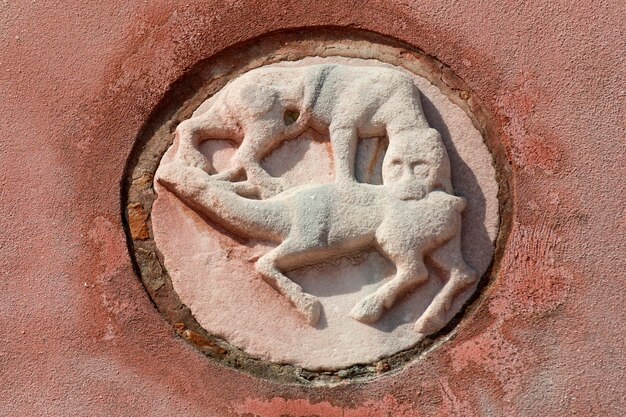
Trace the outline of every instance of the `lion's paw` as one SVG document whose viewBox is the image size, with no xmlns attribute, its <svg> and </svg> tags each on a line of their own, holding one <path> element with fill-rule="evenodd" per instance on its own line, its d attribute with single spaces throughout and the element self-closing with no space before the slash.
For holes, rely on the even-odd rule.
<svg viewBox="0 0 626 417">
<path fill-rule="evenodd" d="M 298 309 L 302 314 L 308 323 L 315 326 L 318 322 L 321 315 L 322 306 L 319 300 L 315 297 L 307 294 L 303 294 L 303 301 Z"/>
<path fill-rule="evenodd" d="M 354 306 L 350 313 L 351 317 L 361 322 L 368 323 L 376 322 L 382 315 L 384 311 L 384 302 L 374 294 L 366 297 Z"/>
<path fill-rule="evenodd" d="M 435 333 L 443 328 L 446 324 L 445 317 L 443 317 L 443 314 L 423 314 L 417 321 L 414 326 L 414 330 L 419 333 L 425 336 Z"/>
</svg>

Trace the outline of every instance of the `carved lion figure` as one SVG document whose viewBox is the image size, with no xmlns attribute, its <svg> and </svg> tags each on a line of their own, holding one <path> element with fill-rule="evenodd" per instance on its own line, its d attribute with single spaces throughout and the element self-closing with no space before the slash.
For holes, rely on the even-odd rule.
<svg viewBox="0 0 626 417">
<path fill-rule="evenodd" d="M 364 322 L 374 322 L 403 295 L 426 281 L 430 273 L 423 262 L 428 256 L 435 266 L 447 274 L 447 282 L 414 326 L 417 331 L 424 334 L 436 332 L 446 324 L 452 313 L 450 307 L 456 296 L 476 279 L 476 274 L 463 260 L 460 241 L 461 213 L 465 206 L 465 199 L 449 194 L 443 184 L 447 184 L 448 157 L 437 131 L 426 127 L 398 130 L 383 159 L 383 185 L 364 184 L 348 181 L 328 184 L 297 186 L 266 200 L 254 200 L 237 195 L 229 186 L 229 182 L 217 180 L 199 168 L 181 163 L 179 159 L 161 166 L 157 172 L 157 180 L 187 204 L 233 233 L 253 238 L 270 240 L 279 244 L 257 261 L 256 268 L 265 280 L 288 299 L 311 324 L 317 323 L 321 309 L 320 302 L 287 277 L 285 272 L 293 268 L 316 263 L 366 248 L 375 248 L 395 264 L 397 271 L 394 277 L 358 303 L 351 311 L 351 317 Z"/>
<path fill-rule="evenodd" d="M 179 124 L 176 130 L 176 159 L 182 163 L 208 171 L 207 160 L 198 150 L 203 141 L 213 139 L 228 139 L 240 145 L 234 157 L 236 167 L 215 177 L 219 179 L 232 180 L 244 170 L 249 182 L 237 185 L 242 195 L 251 191 L 246 186 L 251 183 L 264 199 L 283 191 L 286 185 L 280 179 L 271 176 L 260 166 L 260 161 L 282 141 L 296 137 L 309 126 L 320 132 L 328 132 L 332 144 L 337 182 L 353 182 L 356 150 L 359 137 L 387 137 L 391 144 L 397 136 L 428 127 L 421 106 L 419 93 L 408 75 L 399 70 L 383 67 L 364 67 L 334 64 L 322 64 L 302 67 L 265 67 L 252 70 L 228 83 L 224 88 L 200 106 L 191 118 Z M 447 159 L 441 162 L 440 188 L 452 193 Z"/>
</svg>

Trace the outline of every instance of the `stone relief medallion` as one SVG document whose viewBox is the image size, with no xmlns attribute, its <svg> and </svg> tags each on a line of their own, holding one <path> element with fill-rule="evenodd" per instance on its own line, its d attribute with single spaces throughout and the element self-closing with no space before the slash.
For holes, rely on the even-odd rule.
<svg viewBox="0 0 626 417">
<path fill-rule="evenodd" d="M 133 185 L 139 177 L 154 195 L 146 239 L 153 249 L 136 248 L 139 262 L 143 280 L 159 306 L 187 339 L 218 357 L 238 354 L 269 365 L 329 374 L 360 366 L 380 366 L 380 361 L 411 349 L 441 333 L 471 297 L 492 260 L 499 222 L 496 173 L 489 150 L 468 114 L 426 78 L 401 67 L 375 59 L 318 55 L 269 63 L 232 74 L 227 82 L 190 106 L 194 113 L 181 116 L 162 157 L 154 160 L 153 178 L 133 174 Z M 163 286 L 169 287 L 193 322 L 189 325 L 154 295 Z M 129 203 L 127 216 L 134 241 L 138 243 L 136 217 L 147 218 L 145 204 Z M 146 269 L 155 268 L 169 279 L 146 281 Z"/>
</svg>

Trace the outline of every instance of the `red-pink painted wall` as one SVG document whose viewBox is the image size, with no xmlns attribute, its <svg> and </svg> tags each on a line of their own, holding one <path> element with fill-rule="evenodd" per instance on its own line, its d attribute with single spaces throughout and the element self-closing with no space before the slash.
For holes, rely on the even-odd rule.
<svg viewBox="0 0 626 417">
<path fill-rule="evenodd" d="M 626 143 L 624 136 L 624 6 L 620 1 L 410 1 L 380 0 L 361 2 L 339 0 L 301 1 L 120 1 L 87 2 L 68 0 L 61 2 L 12 1 L 0 3 L 0 223 L 0 415 L 249 416 L 319 416 L 624 415 L 624 279 L 626 268 Z M 475 312 L 466 318 L 456 337 L 404 371 L 366 383 L 327 388 L 286 386 L 261 380 L 211 362 L 178 337 L 154 307 L 131 266 L 120 216 L 120 181 L 136 135 L 165 90 L 194 63 L 233 44 L 281 29 L 329 25 L 371 30 L 412 44 L 448 65 L 474 92 L 493 116 L 511 160 L 515 190 L 513 222 L 498 278 L 488 287 Z"/>
</svg>

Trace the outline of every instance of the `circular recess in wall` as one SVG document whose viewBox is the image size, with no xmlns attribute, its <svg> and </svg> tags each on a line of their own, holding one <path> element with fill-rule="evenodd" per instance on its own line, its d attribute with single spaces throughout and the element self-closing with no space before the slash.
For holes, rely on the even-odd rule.
<svg viewBox="0 0 626 417">
<path fill-rule="evenodd" d="M 122 203 L 130 250 L 140 277 L 156 306 L 180 336 L 209 357 L 258 376 L 284 382 L 327 383 L 370 378 L 394 371 L 450 338 L 462 317 L 474 308 L 480 291 L 495 273 L 508 225 L 509 199 L 508 165 L 481 103 L 446 66 L 414 48 L 370 33 L 326 29 L 275 33 L 233 47 L 198 64 L 173 85 L 140 134 L 128 164 Z M 420 184 L 430 184 L 422 195 L 410 187 L 411 197 L 399 196 L 391 185 L 393 165 L 405 163 Z M 342 180 L 351 174 L 356 184 Z M 341 177 L 347 165 L 353 172 Z"/>
</svg>

